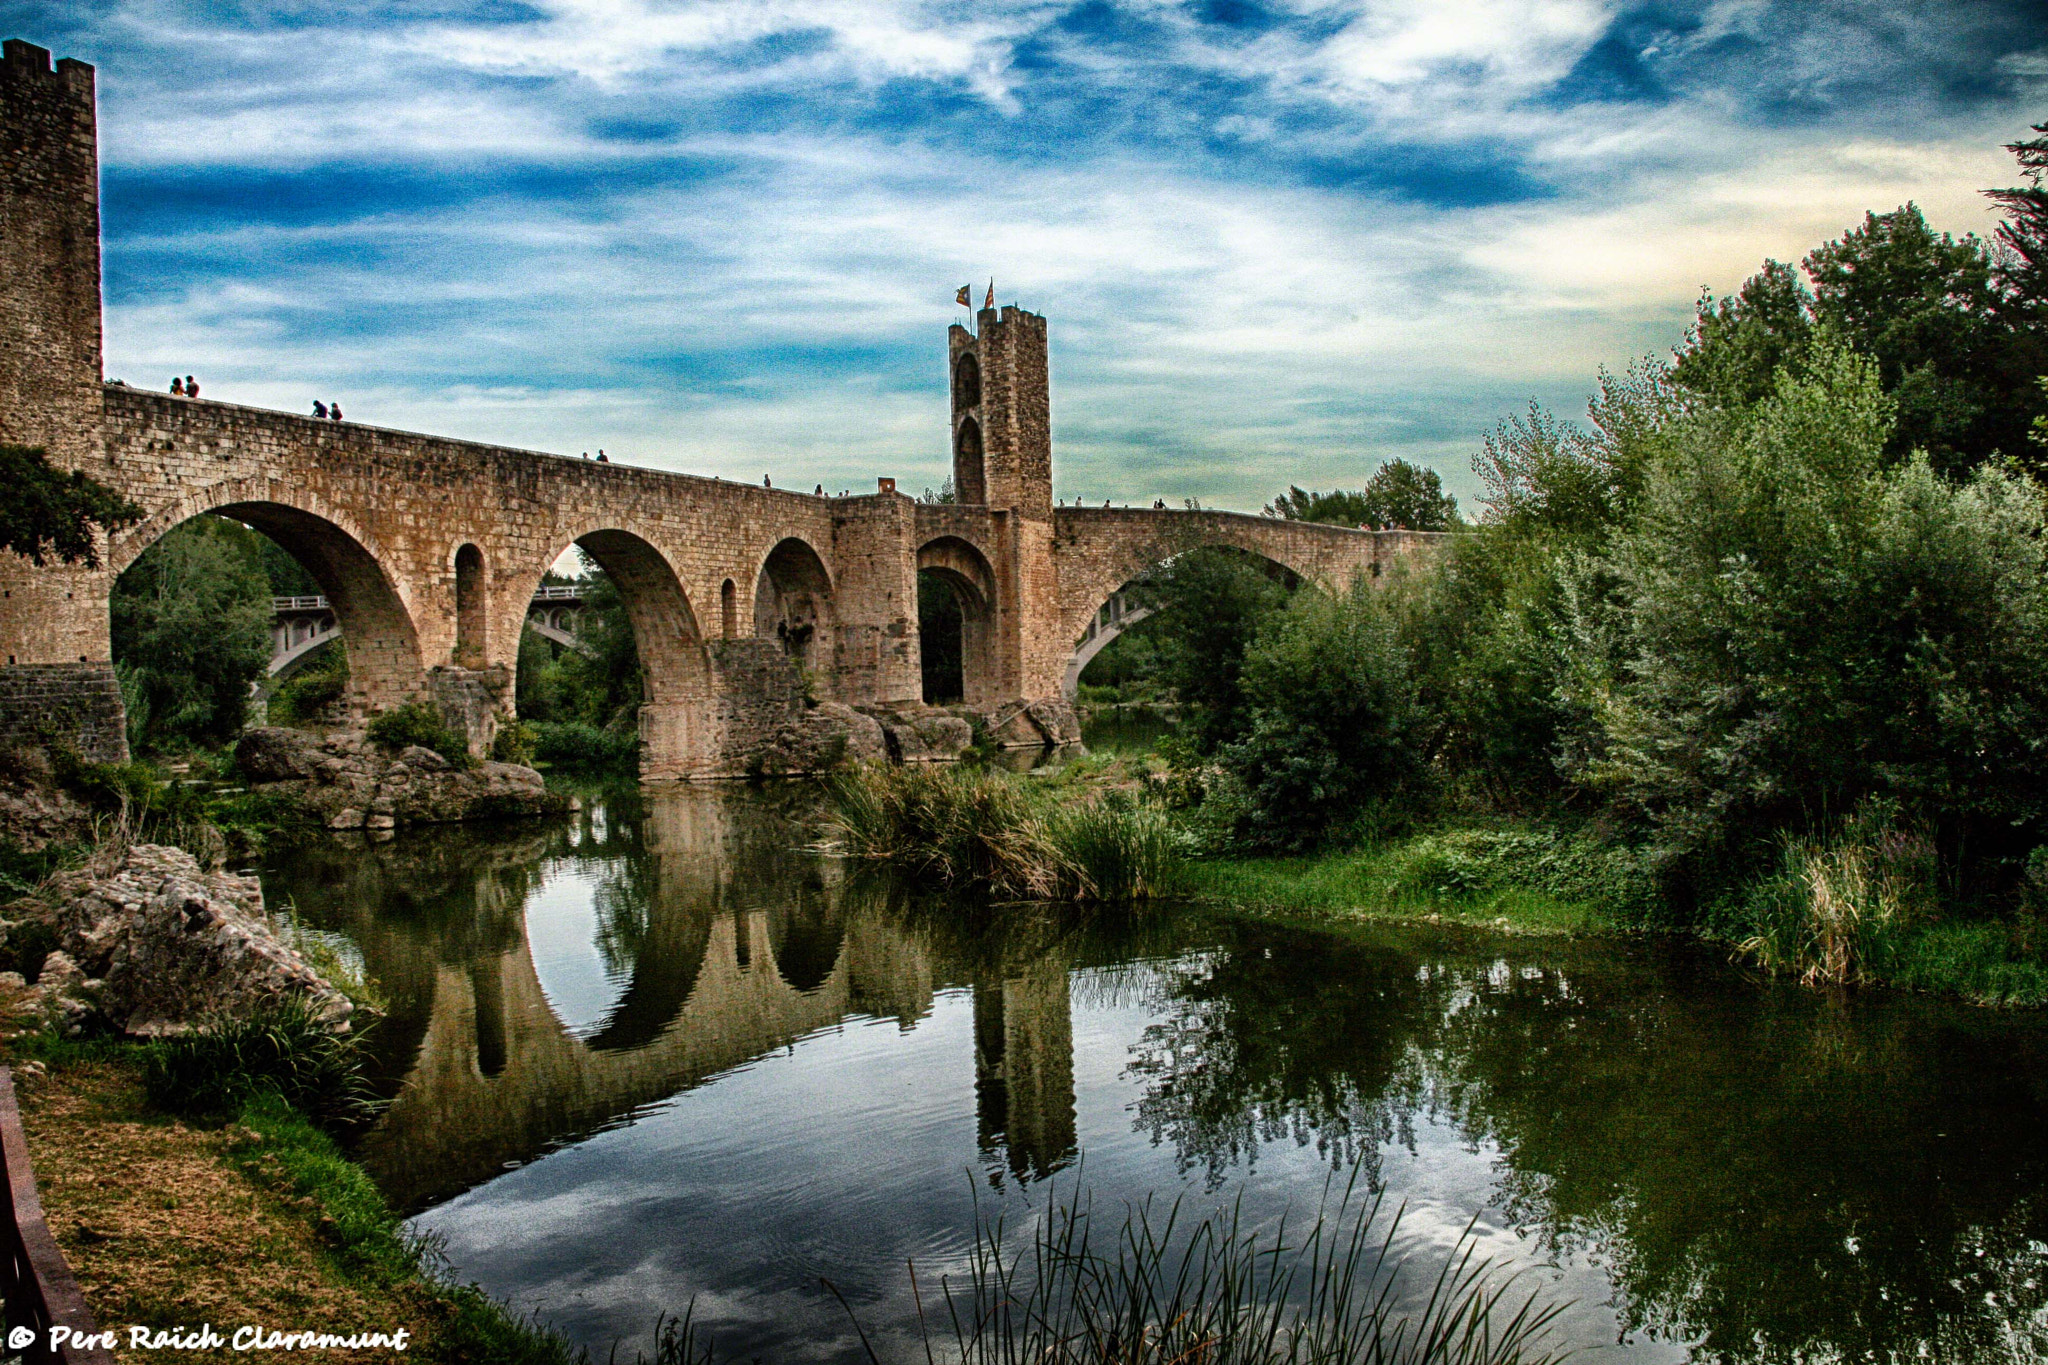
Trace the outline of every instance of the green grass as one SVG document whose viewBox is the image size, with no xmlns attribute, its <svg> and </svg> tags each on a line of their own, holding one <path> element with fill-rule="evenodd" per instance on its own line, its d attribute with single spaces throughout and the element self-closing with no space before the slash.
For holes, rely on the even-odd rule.
<svg viewBox="0 0 2048 1365">
<path fill-rule="evenodd" d="M 517 1319 L 475 1287 L 455 1284 L 445 1279 L 435 1243 L 409 1233 L 367 1173 L 343 1153 L 332 1137 L 275 1093 L 261 1093 L 242 1106 L 237 1122 L 245 1137 L 232 1148 L 234 1159 L 255 1177 L 312 1203 L 310 1215 L 338 1269 L 356 1282 L 378 1290 L 423 1289 L 447 1313 L 423 1359 L 479 1365 L 581 1365 L 586 1355 L 543 1327 Z"/>
<path fill-rule="evenodd" d="M 1488 849 L 1485 831 L 1425 835 L 1351 850 L 1287 857 L 1212 859 L 1190 864 L 1187 877 L 1196 895 L 1247 909 L 1321 917 L 1447 922 L 1548 934 L 1593 933 L 1621 928 L 1625 922 L 1596 896 L 1560 890 L 1555 869 L 1544 869 L 1541 853 L 1498 838 Z"/>
</svg>

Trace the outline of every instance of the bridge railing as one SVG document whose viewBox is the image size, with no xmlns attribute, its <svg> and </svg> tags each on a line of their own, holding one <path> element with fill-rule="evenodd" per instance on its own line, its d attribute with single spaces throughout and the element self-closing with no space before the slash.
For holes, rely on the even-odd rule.
<svg viewBox="0 0 2048 1365">
<path fill-rule="evenodd" d="M 533 595 L 533 601 L 580 600 L 582 596 L 582 588 L 574 586 L 545 585 L 536 589 Z"/>
<path fill-rule="evenodd" d="M 278 613 L 330 609 L 329 600 L 323 595 L 312 595 L 308 596 L 273 596 L 273 611 Z"/>
</svg>

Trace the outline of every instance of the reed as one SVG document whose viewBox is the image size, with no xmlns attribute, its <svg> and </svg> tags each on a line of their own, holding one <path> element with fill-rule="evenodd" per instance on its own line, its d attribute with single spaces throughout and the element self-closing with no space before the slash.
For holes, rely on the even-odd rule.
<svg viewBox="0 0 2048 1365">
<path fill-rule="evenodd" d="M 963 1365 L 1401 1365 L 1550 1365 L 1571 1353 L 1551 1344 L 1554 1322 L 1566 1305 L 1540 1303 L 1538 1291 L 1521 1292 L 1521 1275 L 1501 1273 L 1477 1252 L 1470 1224 L 1412 1304 L 1410 1269 L 1398 1247 L 1402 1211 L 1383 1218 L 1383 1196 L 1362 1197 L 1354 1177 L 1338 1191 L 1328 1185 L 1309 1225 L 1297 1231 L 1283 1219 L 1270 1233 L 1245 1227 L 1240 1202 L 1190 1223 L 1178 1198 L 1160 1215 L 1149 1200 L 1130 1209 L 1105 1244 L 1097 1235 L 1091 1205 L 1078 1193 L 1048 1205 L 1029 1246 L 1011 1253 L 1002 1220 L 982 1224 L 961 1286 L 942 1280 L 933 1308 L 943 1321 L 923 1334 Z"/>
<path fill-rule="evenodd" d="M 913 881 L 1018 900 L 1129 901 L 1169 894 L 1181 885 L 1180 863 L 1165 813 L 1133 803 L 1083 799 L 1062 805 L 1030 792 L 1018 777 L 998 771 L 929 765 L 897 767 L 865 765 L 840 774 L 831 785 L 835 852 L 890 865 Z"/>
<path fill-rule="evenodd" d="M 215 1017 L 188 1033 L 150 1043 L 143 1054 L 145 1089 L 152 1103 L 167 1111 L 197 1117 L 231 1115 L 256 1098 L 269 1093 L 324 1124 L 343 1125 L 360 1121 L 375 1113 L 374 1095 L 365 1077 L 361 1049 L 354 1035 L 334 1035 L 299 1002 L 287 1001 L 250 1018 Z"/>
</svg>

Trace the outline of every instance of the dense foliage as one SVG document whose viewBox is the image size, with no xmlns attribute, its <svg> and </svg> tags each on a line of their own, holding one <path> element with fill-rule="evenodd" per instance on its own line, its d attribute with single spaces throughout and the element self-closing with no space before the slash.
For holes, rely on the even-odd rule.
<svg viewBox="0 0 2048 1365">
<path fill-rule="evenodd" d="M 291 562 L 266 539 L 238 522 L 206 515 L 179 525 L 147 549 L 116 581 L 111 607 L 114 658 L 128 713 L 131 745 L 140 752 L 226 743 L 244 725 L 253 684 L 267 673 L 272 594 L 277 591 L 268 573 L 273 559 Z"/>
<path fill-rule="evenodd" d="M 1455 498 L 1444 494 L 1438 472 L 1400 459 L 1384 462 L 1361 491 L 1310 492 L 1294 486 L 1266 507 L 1266 514 L 1287 519 L 1383 529 L 1446 531 L 1461 524 Z"/>
<path fill-rule="evenodd" d="M 588 558 L 575 582 L 583 595 L 574 631 L 579 647 L 570 648 L 527 629 L 521 637 L 516 706 L 521 720 L 531 726 L 532 751 L 540 760 L 565 766 L 610 767 L 629 765 L 637 757 L 639 712 L 644 696 L 643 676 L 632 623 L 615 582 Z M 547 586 L 572 582 L 551 573 L 542 580 Z"/>
<path fill-rule="evenodd" d="M 96 532 L 117 530 L 141 520 L 141 508 L 80 471 L 59 471 L 50 465 L 43 449 L 0 444 L 0 484 L 8 493 L 0 502 L 0 548 L 23 556 L 39 567 L 53 558 L 64 563 L 99 564 Z"/>
<path fill-rule="evenodd" d="M 1244 592 L 1257 575 L 1236 566 L 1235 599 L 1189 554 L 1145 585 L 1161 610 L 1138 627 L 1183 708 L 1182 741 L 1203 773 L 1204 830 L 1282 851 L 1365 840 L 1430 819 L 1538 822 L 1569 831 L 1570 866 L 1639 868 L 1610 902 L 1627 914 L 1690 924 L 1742 944 L 1761 960 L 1821 979 L 1941 980 L 1985 998 L 2032 998 L 2048 896 L 2048 507 L 2033 430 L 2048 430 L 2048 311 L 2040 292 L 2048 137 L 2015 146 L 2033 187 L 1994 195 L 2014 214 L 1993 245 L 1932 232 L 1912 204 L 1865 221 L 1807 256 L 1800 271 L 1771 261 L 1730 299 L 1708 298 L 1674 357 L 1601 376 L 1583 425 L 1534 406 L 1495 429 L 1476 460 L 1484 514 L 1431 571 L 1348 592 Z M 1269 511 L 1350 521 L 1358 507 L 1294 488 Z"/>
</svg>

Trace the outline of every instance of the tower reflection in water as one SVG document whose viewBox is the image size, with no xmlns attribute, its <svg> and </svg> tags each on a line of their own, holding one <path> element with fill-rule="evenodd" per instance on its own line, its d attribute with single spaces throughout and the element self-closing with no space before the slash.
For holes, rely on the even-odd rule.
<svg viewBox="0 0 2048 1365">
<path fill-rule="evenodd" d="M 424 1208 L 575 1139 L 631 1119 L 637 1111 L 852 1017 L 892 1019 L 905 1031 L 930 1014 L 936 990 L 973 990 L 975 1091 L 982 1151 L 1021 1178 L 1044 1177 L 1076 1153 L 1068 964 L 1045 935 L 1028 935 L 1015 952 L 948 932 L 882 887 L 849 883 L 842 864 L 809 850 L 805 813 L 752 793 L 677 787 L 594 802 L 565 824 L 510 840 L 471 830 L 373 845 L 351 840 L 304 851 L 265 877 L 273 901 L 288 897 L 307 922 L 349 935 L 392 1007 L 371 1038 L 390 1106 L 360 1142 L 359 1156 L 401 1208 Z M 552 913 L 592 941 L 563 949 L 559 925 L 535 921 Z M 610 994 L 592 1019 L 582 1003 L 593 991 Z"/>
</svg>

